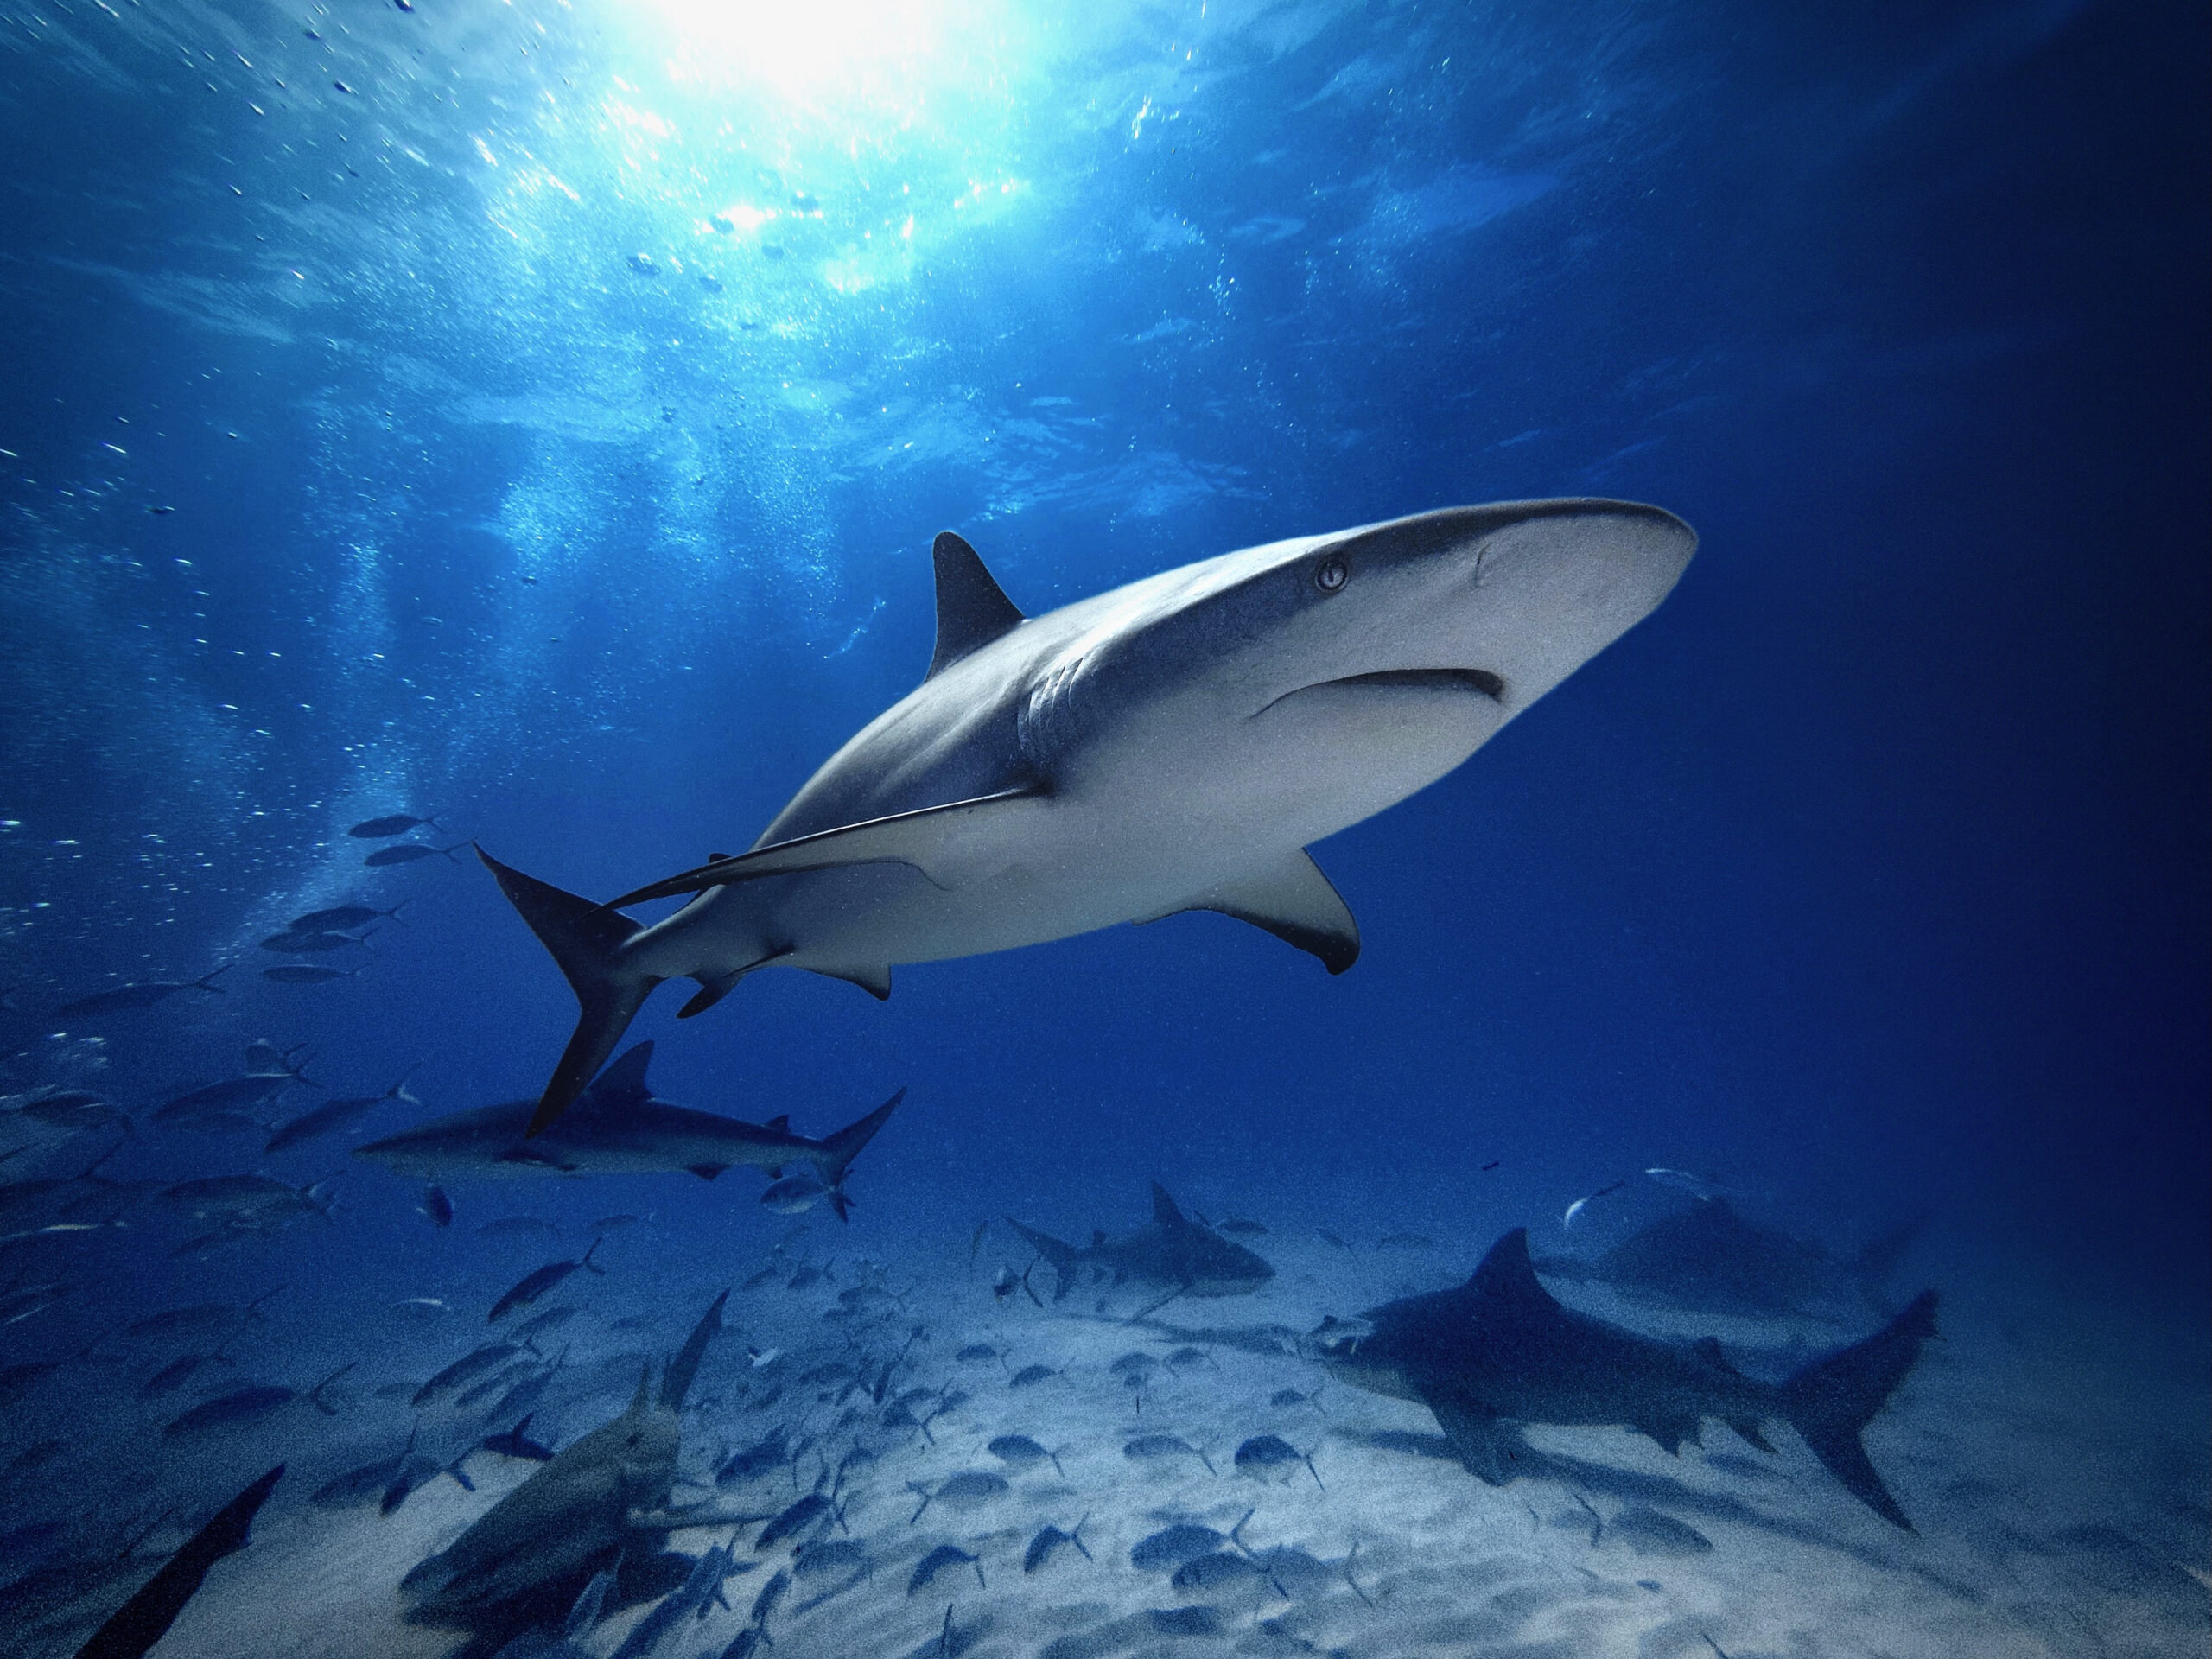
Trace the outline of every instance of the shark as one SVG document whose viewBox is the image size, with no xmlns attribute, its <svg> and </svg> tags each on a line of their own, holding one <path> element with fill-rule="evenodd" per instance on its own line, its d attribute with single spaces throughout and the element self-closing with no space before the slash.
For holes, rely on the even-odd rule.
<svg viewBox="0 0 2212 1659">
<path fill-rule="evenodd" d="M 1185 1216 L 1166 1190 L 1155 1181 L 1152 1185 L 1153 1222 L 1116 1239 L 1098 1230 L 1088 1247 L 1077 1248 L 1007 1218 L 1008 1224 L 1054 1268 L 1057 1281 L 1053 1300 L 1058 1302 L 1085 1275 L 1105 1275 L 1115 1287 L 1131 1281 L 1166 1289 L 1169 1295 L 1137 1317 L 1142 1318 L 1179 1296 L 1210 1298 L 1255 1293 L 1274 1278 L 1274 1268 L 1255 1253 Z"/>
<path fill-rule="evenodd" d="M 1925 1225 L 1926 1217 L 1917 1215 L 1878 1236 L 1851 1255 L 1840 1257 L 1818 1243 L 1746 1219 L 1725 1196 L 1715 1195 L 1655 1220 L 1593 1258 L 1563 1256 L 1536 1258 L 1536 1272 L 1552 1279 L 1605 1284 L 1632 1298 L 1743 1316 L 1763 1317 L 1853 1310 L 1859 1302 L 1886 1313 L 1885 1287 L 1896 1266 Z"/>
<path fill-rule="evenodd" d="M 969 542 L 948 531 L 934 539 L 937 640 L 923 683 L 844 743 L 751 845 L 597 905 L 478 853 L 569 982 L 581 1012 L 530 1125 L 543 1133 L 579 1097 L 656 987 L 671 979 L 697 982 L 679 1019 L 705 1012 L 753 972 L 783 966 L 847 981 L 887 998 L 893 967 L 1004 950 L 1192 911 L 1217 912 L 1261 927 L 1342 974 L 1359 956 L 1360 933 L 1349 907 L 1306 849 L 1439 780 L 1663 601 L 1694 553 L 1695 532 L 1662 508 L 1597 498 L 1460 506 L 1242 550 L 1160 573 L 1033 618 L 1016 607 Z M 649 925 L 622 908 L 669 897 L 685 902 Z"/>
<path fill-rule="evenodd" d="M 680 1449 L 680 1419 L 686 1396 L 709 1344 L 720 1331 L 726 1291 L 707 1310 L 653 1391 L 649 1363 L 628 1408 L 553 1457 L 465 1530 L 449 1547 L 417 1564 L 400 1582 L 416 1623 L 468 1626 L 519 1605 L 556 1594 L 565 1601 L 590 1575 L 625 1553 L 652 1550 L 671 1529 L 757 1522 L 761 1516 L 730 1516 L 708 1503 L 674 1509 L 669 1504 Z"/>
<path fill-rule="evenodd" d="M 437 1181 L 459 1176 L 532 1176 L 684 1171 L 710 1181 L 734 1165 L 752 1165 L 778 1176 L 790 1166 L 812 1168 L 841 1218 L 848 1217 L 851 1201 L 842 1188 L 849 1166 L 904 1100 L 904 1089 L 846 1128 L 819 1140 L 791 1133 L 787 1115 L 758 1124 L 660 1100 L 652 1095 L 646 1076 L 654 1045 L 646 1040 L 635 1045 L 588 1086 L 571 1112 L 535 1139 L 527 1134 L 538 1103 L 523 1100 L 447 1115 L 353 1149 L 355 1154 L 406 1175 Z"/>
<path fill-rule="evenodd" d="M 1777 1417 L 1789 1423 L 1843 1486 L 1883 1519 L 1910 1532 L 1915 1529 L 1867 1456 L 1859 1436 L 1912 1368 L 1925 1341 L 1935 1335 L 1936 1293 L 1924 1291 L 1881 1331 L 1775 1383 L 1749 1377 L 1731 1365 L 1714 1338 L 1683 1344 L 1657 1340 L 1561 1306 L 1537 1281 L 1524 1229 L 1502 1237 L 1461 1287 L 1397 1300 L 1349 1321 L 1327 1320 L 1313 1337 L 1319 1358 L 1341 1381 L 1373 1393 L 1416 1401 L 1428 1407 L 1463 1466 L 1489 1484 L 1505 1484 L 1516 1456 L 1516 1425 L 1622 1426 L 1646 1435 L 1672 1454 L 1700 1440 L 1704 1420 L 1717 1418 L 1758 1451 L 1774 1452 L 1762 1425 Z"/>
</svg>

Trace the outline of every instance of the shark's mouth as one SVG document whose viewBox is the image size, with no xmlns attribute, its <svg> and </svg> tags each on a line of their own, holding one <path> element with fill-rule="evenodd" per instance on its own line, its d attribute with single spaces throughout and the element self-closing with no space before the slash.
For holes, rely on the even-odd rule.
<svg viewBox="0 0 2212 1659">
<path fill-rule="evenodd" d="M 1385 670 L 1336 678 L 1298 688 L 1274 699 L 1256 713 L 1261 714 L 1291 697 L 1313 692 L 1336 690 L 1475 694 L 1501 704 L 1506 684 L 1500 675 L 1478 668 L 1439 668 Z"/>
</svg>

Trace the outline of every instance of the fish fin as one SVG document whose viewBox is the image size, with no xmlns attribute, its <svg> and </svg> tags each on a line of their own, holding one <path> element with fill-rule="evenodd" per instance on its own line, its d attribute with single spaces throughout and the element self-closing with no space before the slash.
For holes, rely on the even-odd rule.
<svg viewBox="0 0 2212 1659">
<path fill-rule="evenodd" d="M 1048 798 L 1049 788 L 1039 782 L 1027 782 L 984 795 L 909 810 L 808 834 L 690 870 L 625 894 L 601 908 L 612 913 L 623 906 L 777 875 L 793 874 L 875 863 L 906 864 L 936 883 L 931 867 L 955 832 L 972 820 L 1004 812 L 1018 803 Z"/>
<path fill-rule="evenodd" d="M 1924 1342 L 1935 1335 L 1936 1293 L 1925 1291 L 1891 1323 L 1869 1338 L 1806 1367 L 1780 1385 L 1782 1411 L 1818 1458 L 1853 1494 L 1888 1521 L 1907 1531 L 1916 1531 L 1866 1456 L 1859 1434 L 1911 1369 Z"/>
<path fill-rule="evenodd" d="M 478 854 L 504 893 L 556 960 L 579 999 L 580 1016 L 576 1028 L 541 1097 L 527 1133 L 533 1137 L 556 1121 L 591 1081 L 658 981 L 621 968 L 620 949 L 644 929 L 615 909 L 598 906 L 502 864 L 478 848 Z"/>
<path fill-rule="evenodd" d="M 891 969 L 888 964 L 832 969 L 818 968 L 809 970 L 822 976 L 856 985 L 880 1001 L 888 1000 L 892 988 Z"/>
<path fill-rule="evenodd" d="M 764 1128 L 780 1133 L 789 1133 L 790 1120 L 788 1114 L 780 1114 L 764 1123 Z"/>
<path fill-rule="evenodd" d="M 1756 1418 L 1734 1416 L 1722 1420 L 1738 1437 L 1756 1449 L 1771 1455 L 1776 1452 L 1776 1449 L 1764 1435 L 1762 1426 Z"/>
<path fill-rule="evenodd" d="M 593 1083 L 589 1093 L 602 1098 L 644 1098 L 651 1094 L 645 1074 L 653 1054 L 654 1042 L 650 1039 L 636 1044 L 611 1064 Z"/>
<path fill-rule="evenodd" d="M 1164 914 L 1192 910 L 1212 911 L 1255 925 L 1319 959 L 1332 976 L 1343 973 L 1356 963 L 1361 948 L 1357 925 L 1346 904 L 1310 855 L 1300 849 L 1268 868 L 1217 884 Z"/>
<path fill-rule="evenodd" d="M 1709 1367 L 1729 1376 L 1743 1375 L 1728 1360 L 1717 1338 L 1708 1335 L 1694 1340 L 1690 1344 L 1690 1351 L 1698 1360 Z"/>
<path fill-rule="evenodd" d="M 680 1020 L 691 1019 L 712 1007 L 733 990 L 744 976 L 745 969 L 741 971 L 716 976 L 696 976 L 702 988 L 678 1009 L 677 1017 Z"/>
<path fill-rule="evenodd" d="M 833 1186 L 829 1190 L 827 1196 L 833 1210 L 841 1222 L 849 1223 L 853 1201 L 841 1186 Z"/>
<path fill-rule="evenodd" d="M 882 1104 L 858 1120 L 826 1137 L 822 1144 L 830 1158 L 819 1166 L 823 1179 L 834 1191 L 840 1187 L 849 1166 L 882 1127 L 902 1101 L 906 1090 L 903 1085 Z"/>
<path fill-rule="evenodd" d="M 1154 1224 L 1168 1228 L 1186 1228 L 1191 1224 L 1179 1210 L 1172 1197 L 1156 1179 L 1151 1184 Z"/>
<path fill-rule="evenodd" d="M 723 1329 L 720 1317 L 730 1293 L 726 1289 L 717 1296 L 695 1327 L 677 1356 L 670 1362 L 664 1376 L 658 1400 L 664 1408 L 679 1413 L 710 1340 Z"/>
<path fill-rule="evenodd" d="M 1421 1398 L 1427 1404 L 1463 1466 L 1487 1484 L 1503 1485 L 1511 1477 L 1511 1438 L 1495 1413 L 1468 1396 L 1441 1389 L 1423 1391 Z"/>
<path fill-rule="evenodd" d="M 1632 1428 L 1651 1439 L 1671 1456 L 1679 1456 L 1682 1443 L 1700 1444 L 1700 1437 L 1697 1420 L 1691 1416 L 1656 1416 L 1648 1421 L 1631 1424 Z"/>
<path fill-rule="evenodd" d="M 1056 1275 L 1054 1302 L 1060 1301 L 1072 1287 L 1077 1268 L 1078 1254 L 1074 1248 L 1058 1239 L 1031 1229 L 1007 1217 L 1007 1224 L 1054 1268 Z"/>
<path fill-rule="evenodd" d="M 1516 1228 L 1502 1237 L 1489 1251 L 1463 1288 L 1495 1306 L 1534 1313 L 1558 1310 L 1559 1305 L 1536 1278 L 1529 1250 L 1526 1228 Z"/>
<path fill-rule="evenodd" d="M 972 546 L 955 532 L 944 531 L 936 536 L 932 548 L 937 610 L 936 647 L 925 681 L 969 655 L 1010 632 L 1027 619 L 1002 591 Z"/>
<path fill-rule="evenodd" d="M 685 1166 L 689 1172 L 704 1180 L 712 1181 L 728 1168 L 728 1165 L 711 1163 L 699 1163 Z"/>
</svg>

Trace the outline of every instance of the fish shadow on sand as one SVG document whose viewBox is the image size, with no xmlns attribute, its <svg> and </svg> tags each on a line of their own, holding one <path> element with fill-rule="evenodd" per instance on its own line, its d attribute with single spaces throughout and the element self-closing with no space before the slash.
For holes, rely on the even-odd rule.
<svg viewBox="0 0 2212 1659">
<path fill-rule="evenodd" d="M 1972 1605 L 1985 1605 L 1990 1598 L 1983 1588 L 1942 1575 L 1897 1553 L 1855 1542 L 1830 1529 L 1770 1514 L 1730 1494 L 1701 1491 L 1669 1476 L 1648 1473 L 1541 1450 L 1516 1434 L 1508 1451 L 1515 1477 L 1560 1483 L 1584 1494 L 1660 1509 L 1662 1513 L 1751 1529 L 1792 1542 L 1840 1553 L 1881 1573 L 1904 1572 Z M 1459 1455 L 1442 1434 L 1406 1430 L 1338 1430 L 1334 1438 L 1367 1448 L 1459 1464 Z"/>
</svg>

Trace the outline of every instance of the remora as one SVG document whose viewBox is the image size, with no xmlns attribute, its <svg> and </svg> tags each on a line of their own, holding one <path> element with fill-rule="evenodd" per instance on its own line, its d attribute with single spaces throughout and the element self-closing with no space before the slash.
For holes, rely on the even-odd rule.
<svg viewBox="0 0 2212 1659">
<path fill-rule="evenodd" d="M 1304 849 L 1432 784 L 1664 600 L 1695 550 L 1695 533 L 1662 509 L 1602 499 L 1561 499 L 1446 509 L 1350 531 L 1272 543 L 1166 572 L 1027 620 L 959 536 L 936 538 L 937 647 L 924 683 L 855 735 L 819 770 L 743 855 L 721 857 L 599 906 L 481 855 L 578 995 L 581 1019 L 531 1120 L 542 1131 L 576 1099 L 656 985 L 687 976 L 701 985 L 678 1017 L 704 1011 L 750 973 L 774 963 L 846 979 L 887 997 L 892 966 L 1004 950 L 1194 909 L 1217 911 L 1259 925 L 1343 972 L 1358 955 L 1358 930 L 1346 906 Z M 683 893 L 698 895 L 672 916 L 645 926 L 616 907 Z"/>
<path fill-rule="evenodd" d="M 449 1114 L 353 1150 L 403 1174 L 435 1180 L 460 1175 L 505 1176 L 688 1171 L 709 1180 L 733 1165 L 751 1165 L 774 1172 L 800 1162 L 817 1168 L 842 1213 L 841 1184 L 853 1159 L 868 1143 L 904 1097 L 903 1089 L 871 1113 L 823 1140 L 791 1134 L 783 1116 L 762 1125 L 677 1105 L 654 1097 L 645 1078 L 654 1045 L 636 1044 L 587 1090 L 573 1111 L 534 1140 L 524 1135 L 537 1103 L 524 1100 Z"/>
<path fill-rule="evenodd" d="M 1772 1452 L 1760 1425 L 1776 1416 L 1793 1425 L 1818 1459 L 1856 1497 L 1898 1528 L 1914 1529 L 1865 1452 L 1859 1434 L 1911 1369 L 1925 1340 L 1935 1335 L 1936 1293 L 1925 1291 L 1883 1330 L 1773 1384 L 1735 1370 L 1712 1337 L 1683 1344 L 1656 1340 L 1562 1306 L 1536 1280 L 1524 1230 L 1512 1230 L 1495 1245 L 1465 1284 L 1452 1290 L 1398 1300 L 1366 1313 L 1349 1329 L 1332 1320 L 1317 1332 L 1319 1356 L 1338 1379 L 1373 1393 L 1419 1401 L 1428 1407 L 1465 1467 L 1493 1485 L 1508 1481 L 1517 1444 L 1513 1425 L 1624 1426 L 1649 1437 L 1670 1453 L 1699 1442 L 1703 1419 L 1718 1417 L 1758 1450 Z"/>
</svg>

